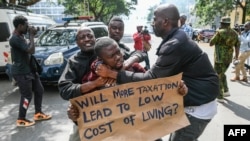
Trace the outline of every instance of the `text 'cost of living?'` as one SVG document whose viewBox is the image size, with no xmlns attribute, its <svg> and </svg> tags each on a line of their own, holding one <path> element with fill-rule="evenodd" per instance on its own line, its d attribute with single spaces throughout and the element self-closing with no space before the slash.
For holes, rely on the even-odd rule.
<svg viewBox="0 0 250 141">
<path fill-rule="evenodd" d="M 183 97 L 178 92 L 178 86 L 181 80 L 182 74 L 179 74 L 174 76 L 138 82 L 134 82 L 100 90 L 75 98 L 70 100 L 71 103 L 77 107 L 80 112 L 80 116 L 78 119 L 78 125 L 80 137 L 82 141 L 109 141 L 113 140 L 120 141 L 134 141 L 132 140 L 151 141 L 168 134 L 176 130 L 189 125 L 189 123 L 184 113 L 183 102 Z"/>
</svg>

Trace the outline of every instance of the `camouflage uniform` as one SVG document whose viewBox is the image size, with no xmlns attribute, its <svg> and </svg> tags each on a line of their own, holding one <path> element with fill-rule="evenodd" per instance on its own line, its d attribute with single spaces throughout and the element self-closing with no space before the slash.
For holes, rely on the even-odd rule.
<svg viewBox="0 0 250 141">
<path fill-rule="evenodd" d="M 212 38 L 210 42 L 211 43 L 215 45 L 214 58 L 214 68 L 217 73 L 218 73 L 220 86 L 220 94 L 217 98 L 221 99 L 223 98 L 223 94 L 224 92 L 228 92 L 227 79 L 225 73 L 229 66 L 232 61 L 233 57 L 234 47 L 239 47 L 240 43 L 238 39 L 238 35 L 237 32 L 229 27 L 227 28 L 218 30 L 214 36 Z"/>
</svg>

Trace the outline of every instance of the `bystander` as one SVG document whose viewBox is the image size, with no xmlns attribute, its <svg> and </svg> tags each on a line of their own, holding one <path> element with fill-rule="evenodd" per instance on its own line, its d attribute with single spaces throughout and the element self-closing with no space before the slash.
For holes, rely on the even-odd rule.
<svg viewBox="0 0 250 141">
<path fill-rule="evenodd" d="M 228 17 L 222 17 L 220 23 L 221 23 L 221 27 L 220 28 L 212 38 L 210 41 L 210 46 L 215 46 L 214 57 L 214 68 L 217 73 L 219 77 L 220 91 L 220 95 L 217 97 L 219 102 L 224 102 L 224 97 L 226 96 L 230 96 L 226 75 L 225 73 L 231 63 L 233 58 L 233 53 L 235 49 L 235 57 L 238 58 L 238 55 L 240 43 L 239 41 L 237 32 L 234 29 L 230 28 L 230 23 L 231 19 Z"/>
<path fill-rule="evenodd" d="M 14 18 L 13 22 L 15 29 L 9 41 L 11 48 L 11 57 L 13 63 L 11 67 L 11 72 L 14 79 L 19 89 L 21 96 L 19 106 L 19 113 L 18 118 L 16 122 L 17 127 L 24 127 L 31 126 L 35 124 L 35 122 L 30 120 L 26 119 L 26 114 L 30 104 L 32 97 L 34 91 L 34 97 L 35 113 L 33 119 L 36 121 L 46 120 L 51 119 L 52 115 L 47 115 L 42 112 L 42 102 L 44 90 L 43 84 L 42 86 L 39 75 L 37 71 L 32 71 L 31 65 L 31 54 L 35 53 L 34 37 L 36 34 L 36 30 L 32 27 L 28 27 L 28 19 L 21 15 Z M 28 32 L 29 34 L 29 43 L 26 42 L 24 35 Z"/>
</svg>

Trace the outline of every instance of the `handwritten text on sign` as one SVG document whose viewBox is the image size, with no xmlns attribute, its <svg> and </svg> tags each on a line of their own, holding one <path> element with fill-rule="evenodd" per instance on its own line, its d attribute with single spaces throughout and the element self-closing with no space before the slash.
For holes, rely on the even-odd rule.
<svg viewBox="0 0 250 141">
<path fill-rule="evenodd" d="M 149 140 L 151 141 L 172 132 L 189 124 L 183 110 L 183 97 L 178 94 L 177 90 L 181 78 L 181 74 L 170 77 L 138 82 L 130 83 L 109 88 L 93 92 L 77 98 L 71 99 L 71 103 L 78 107 L 80 113 L 80 117 L 78 120 L 79 131 L 81 140 L 141 140 L 145 141 Z"/>
</svg>

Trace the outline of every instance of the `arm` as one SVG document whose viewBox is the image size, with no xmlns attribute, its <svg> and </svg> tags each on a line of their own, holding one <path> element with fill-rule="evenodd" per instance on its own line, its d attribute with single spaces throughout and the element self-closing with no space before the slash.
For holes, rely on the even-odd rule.
<svg viewBox="0 0 250 141">
<path fill-rule="evenodd" d="M 139 62 L 139 60 L 138 56 L 132 56 L 130 57 L 124 62 L 123 67 L 125 69 L 130 68 L 134 63 Z"/>
<path fill-rule="evenodd" d="M 171 55 L 165 55 L 158 57 L 157 63 L 148 71 L 147 71 L 144 73 L 138 73 L 127 71 L 121 71 L 117 72 L 113 70 L 111 70 L 107 67 L 104 65 L 99 65 L 96 70 L 96 73 L 100 76 L 105 77 L 109 77 L 115 79 L 117 79 L 117 81 L 119 84 L 131 82 L 138 81 L 153 79 L 159 77 L 164 77 L 174 75 L 178 73 L 174 70 L 179 70 L 180 72 L 181 66 L 177 64 L 180 61 L 176 60 L 181 58 L 176 58 L 176 56 L 174 53 Z M 165 60 L 170 60 L 168 61 L 163 61 Z"/>
<path fill-rule="evenodd" d="M 189 28 L 189 35 L 191 38 L 192 40 L 193 33 L 193 29 L 190 25 Z"/>
<path fill-rule="evenodd" d="M 100 77 L 98 77 L 98 78 L 92 81 L 89 81 L 85 83 L 81 84 L 80 90 L 82 94 L 85 94 L 93 90 L 94 90 L 99 87 L 104 86 L 105 86 L 105 85 L 109 79 Z"/>
<path fill-rule="evenodd" d="M 140 33 L 134 33 L 133 36 L 134 41 L 137 42 L 135 41 L 140 41 L 142 36 L 142 34 Z"/>
<path fill-rule="evenodd" d="M 113 79 L 117 78 L 118 73 L 115 71 L 113 71 L 109 69 L 105 66 L 103 65 L 101 65 L 97 67 L 104 67 L 99 70 L 103 70 L 107 71 L 105 72 L 102 71 L 103 74 L 101 75 L 108 75 L 110 77 L 115 78 Z M 178 88 L 178 91 L 180 95 L 185 96 L 187 94 L 188 90 L 187 86 L 185 85 L 184 81 L 181 81 Z M 128 71 L 126 72 L 130 72 L 132 71 Z"/>
<path fill-rule="evenodd" d="M 189 42 L 185 42 L 186 40 L 177 39 L 173 38 L 168 41 L 168 43 L 164 43 L 160 48 L 160 50 L 158 54 L 158 57 L 155 63 L 152 67 L 152 68 L 147 71 L 144 73 L 137 73 L 126 71 L 119 71 L 118 73 L 114 71 L 110 70 L 108 71 L 106 70 L 102 72 L 101 68 L 105 68 L 100 66 L 98 67 L 101 67 L 97 69 L 97 72 L 100 76 L 105 77 L 110 77 L 116 79 L 117 77 L 117 83 L 121 84 L 131 82 L 141 81 L 146 80 L 170 76 L 180 73 L 187 69 L 191 69 L 195 72 L 193 77 L 200 75 L 201 71 L 197 73 L 197 70 L 193 70 L 193 69 L 189 67 L 194 65 L 194 60 L 201 61 L 196 59 L 198 58 L 202 58 L 201 59 L 205 58 L 205 53 L 196 45 L 189 44 Z M 180 38 L 185 37 L 178 34 L 178 38 L 180 35 Z"/>
<path fill-rule="evenodd" d="M 69 104 L 67 111 L 68 118 L 70 119 L 77 124 L 77 120 L 79 117 L 79 112 L 77 108 L 78 107 L 73 106 L 75 105 Z"/>
<path fill-rule="evenodd" d="M 210 46 L 212 46 L 216 44 L 219 37 L 219 32 L 216 32 L 216 33 L 211 39 L 209 43 Z"/>
<path fill-rule="evenodd" d="M 132 64 L 138 62 L 139 63 L 144 61 L 147 56 L 147 53 L 139 51 L 135 51 L 130 54 L 130 58 L 128 58 L 135 61 L 133 62 L 132 63 Z"/>
<path fill-rule="evenodd" d="M 147 42 L 152 39 L 151 38 L 150 34 L 144 34 L 143 37 L 144 41 L 148 41 Z"/>
<path fill-rule="evenodd" d="M 239 55 L 240 45 L 240 40 L 237 38 L 238 39 L 235 45 L 235 50 L 234 48 L 235 52 L 235 59 L 237 60 Z"/>
<path fill-rule="evenodd" d="M 108 77 L 114 79 L 116 79 L 118 74 L 118 72 L 110 69 L 105 65 L 103 64 L 99 64 L 96 69 L 96 74 L 97 74 L 102 77 Z"/>
<path fill-rule="evenodd" d="M 33 54 L 35 53 L 34 36 L 35 36 L 37 32 L 35 28 L 34 27 L 30 27 L 32 28 L 29 28 L 29 39 L 30 43 L 29 44 L 29 48 L 27 50 L 28 53 Z"/>
<path fill-rule="evenodd" d="M 184 96 L 188 93 L 188 89 L 186 85 L 182 79 L 178 87 L 178 91 L 180 95 Z"/>
<path fill-rule="evenodd" d="M 235 59 L 238 60 L 239 51 L 239 47 L 237 46 L 235 46 Z"/>
<path fill-rule="evenodd" d="M 70 58 L 58 82 L 58 86 L 59 92 L 61 96 L 64 100 L 68 100 L 75 97 L 80 96 L 81 96 L 81 81 L 77 78 L 80 77 L 74 68 L 75 64 L 73 59 L 72 61 L 71 58 Z"/>
<path fill-rule="evenodd" d="M 93 90 L 97 87 L 103 86 L 105 83 L 109 81 L 109 79 L 98 78 L 92 81 L 88 81 L 88 82 L 82 84 L 82 77 L 87 74 L 90 70 L 82 68 L 83 67 L 86 65 L 82 65 L 85 64 L 88 65 L 88 61 L 84 60 L 75 60 L 74 57 L 73 55 L 69 60 L 59 80 L 58 85 L 59 92 L 61 96 L 64 100 L 68 100 L 72 98 L 80 96 Z M 80 64 L 81 63 L 82 63 L 84 64 Z"/>
</svg>

